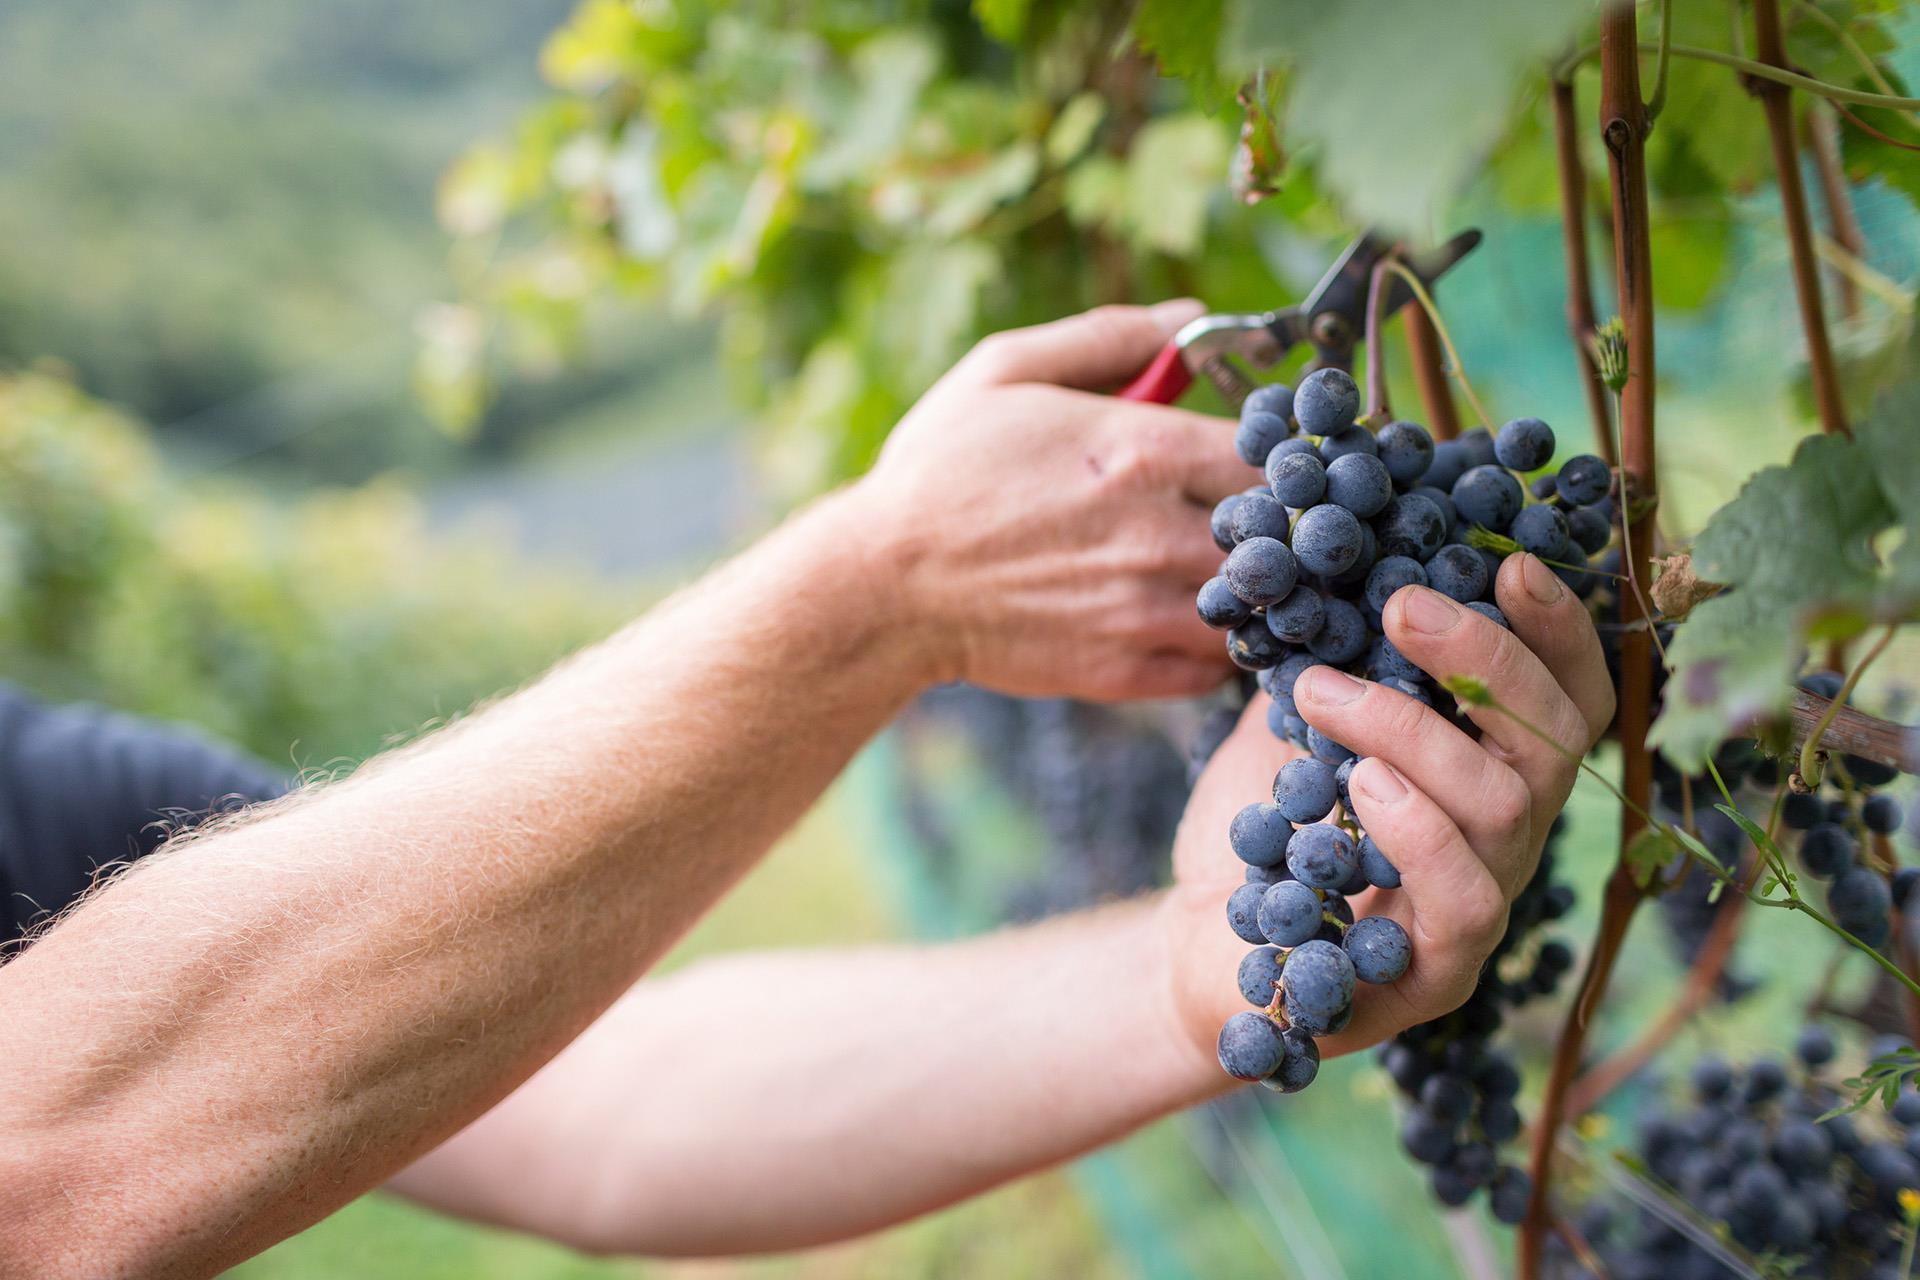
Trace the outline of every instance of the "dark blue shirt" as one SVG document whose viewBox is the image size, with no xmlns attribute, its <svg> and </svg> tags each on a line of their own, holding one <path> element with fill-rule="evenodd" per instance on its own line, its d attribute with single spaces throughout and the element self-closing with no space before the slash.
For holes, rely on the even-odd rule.
<svg viewBox="0 0 1920 1280">
<path fill-rule="evenodd" d="M 55 705 L 0 683 L 0 948 L 7 948 L 37 922 L 61 911 L 88 889 L 102 869 L 149 854 L 172 833 L 207 816 L 283 794 L 287 779 L 251 758 L 187 728 L 81 704 Z"/>
</svg>

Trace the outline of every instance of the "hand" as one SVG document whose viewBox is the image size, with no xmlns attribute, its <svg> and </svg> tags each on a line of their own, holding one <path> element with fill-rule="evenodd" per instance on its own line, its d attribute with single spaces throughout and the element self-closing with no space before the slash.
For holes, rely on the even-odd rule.
<svg viewBox="0 0 1920 1280">
<path fill-rule="evenodd" d="M 1116 386 L 1148 363 L 1166 338 L 1202 308 L 1186 299 L 1149 308 L 1111 307 L 985 339 L 936 385 L 897 426 L 873 469 L 845 496 L 862 507 L 860 527 L 884 540 L 879 558 L 898 593 L 905 622 L 934 647 L 933 682 L 962 679 L 1017 695 L 1118 699 L 1196 694 L 1216 686 L 1231 672 L 1220 637 L 1197 621 L 1193 596 L 1223 558 L 1209 535 L 1209 514 L 1216 501 L 1260 480 L 1234 453 L 1232 425 L 1218 419 L 1093 393 Z"/>
<path fill-rule="evenodd" d="M 1319 1041 L 1324 1055 L 1355 1051 L 1458 1007 L 1472 991 L 1483 963 L 1504 932 L 1509 905 L 1532 874 L 1550 825 L 1573 786 L 1577 759 L 1596 742 L 1613 715 L 1614 695 L 1597 635 L 1582 605 L 1538 559 L 1510 556 L 1496 582 L 1496 601 L 1512 625 L 1512 632 L 1426 588 L 1403 587 L 1384 610 L 1385 632 L 1402 653 L 1438 680 L 1469 675 L 1484 681 L 1496 702 L 1566 747 L 1557 751 L 1499 709 L 1469 708 L 1483 735 L 1477 742 L 1435 711 L 1396 691 L 1319 666 L 1301 675 L 1294 692 L 1304 719 L 1366 758 L 1349 782 L 1357 818 L 1403 875 L 1400 890 L 1372 890 L 1352 900 L 1357 916 L 1388 915 L 1405 927 L 1413 944 L 1413 963 L 1401 980 L 1388 986 L 1359 985 L 1352 1022 L 1342 1034 Z M 1210 1059 L 1220 1024 L 1246 1006 L 1233 979 L 1247 946 L 1227 929 L 1223 903 L 1245 872 L 1226 842 L 1227 825 L 1242 806 L 1268 798 L 1275 771 L 1300 752 L 1269 733 L 1265 697 L 1258 697 L 1200 777 L 1175 840 L 1177 888 L 1167 901 L 1176 998 L 1182 1023 Z"/>
</svg>

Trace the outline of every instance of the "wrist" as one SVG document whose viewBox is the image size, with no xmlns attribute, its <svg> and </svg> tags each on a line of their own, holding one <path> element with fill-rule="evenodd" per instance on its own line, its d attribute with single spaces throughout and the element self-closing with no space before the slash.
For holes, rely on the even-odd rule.
<svg viewBox="0 0 1920 1280">
<path fill-rule="evenodd" d="M 936 627 L 908 585 L 920 556 L 895 518 L 864 484 L 858 482 L 824 496 L 794 518 L 789 531 L 800 548 L 792 582 L 781 595 L 801 594 L 832 614 L 852 651 L 882 678 L 893 681 L 901 698 L 910 698 L 932 686 L 959 678 L 958 665 L 947 652 Z"/>
<path fill-rule="evenodd" d="M 1230 939 L 1221 905 L 1231 886 L 1179 883 L 1160 894 L 1155 915 L 1157 947 L 1165 980 L 1162 995 L 1166 1042 L 1173 1045 L 1196 1079 L 1223 1090 L 1232 1084 L 1217 1065 L 1217 1039 L 1222 1022 L 1240 1007 L 1232 973 L 1238 957 L 1220 936 Z"/>
</svg>

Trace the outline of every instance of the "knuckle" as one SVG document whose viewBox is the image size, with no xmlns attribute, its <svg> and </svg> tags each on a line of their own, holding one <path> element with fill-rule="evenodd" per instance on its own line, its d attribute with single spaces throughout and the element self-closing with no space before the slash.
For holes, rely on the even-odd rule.
<svg viewBox="0 0 1920 1280">
<path fill-rule="evenodd" d="M 987 335 L 976 342 L 963 360 L 971 371 L 991 381 L 999 379 L 1011 368 L 1019 347 L 1020 339 L 1016 331 L 1002 331 Z"/>
<path fill-rule="evenodd" d="M 1484 811 L 1489 824 L 1500 831 L 1522 829 L 1529 816 L 1530 796 L 1526 785 L 1512 769 L 1502 767 L 1495 773 L 1484 801 Z"/>
</svg>

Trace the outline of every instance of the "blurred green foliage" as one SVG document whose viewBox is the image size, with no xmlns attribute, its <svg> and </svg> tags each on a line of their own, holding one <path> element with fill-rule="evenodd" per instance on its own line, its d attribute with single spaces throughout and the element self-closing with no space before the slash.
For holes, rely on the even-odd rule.
<svg viewBox="0 0 1920 1280">
<path fill-rule="evenodd" d="M 501 548 L 467 537 L 426 537 L 416 500 L 392 483 L 283 501 L 222 489 L 183 490 L 163 471 L 144 428 L 47 370 L 0 378 L 0 670 L 45 694 L 86 698 L 200 724 L 278 763 L 308 767 L 369 754 L 385 741 L 523 681 L 562 653 L 611 629 L 634 605 L 630 597 L 526 563 Z"/>
</svg>

